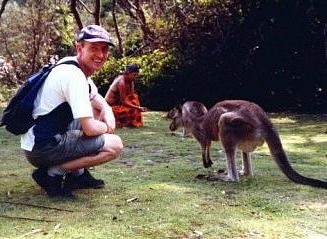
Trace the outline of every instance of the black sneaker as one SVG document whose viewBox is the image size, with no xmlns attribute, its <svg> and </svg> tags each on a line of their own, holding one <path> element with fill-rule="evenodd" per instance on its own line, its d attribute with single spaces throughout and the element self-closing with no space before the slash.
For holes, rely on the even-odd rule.
<svg viewBox="0 0 327 239">
<path fill-rule="evenodd" d="M 41 167 L 37 169 L 32 173 L 32 177 L 38 185 L 42 187 L 45 191 L 49 197 L 56 197 L 60 196 L 65 197 L 73 197 L 73 196 L 70 191 L 66 191 L 64 192 L 62 188 L 63 176 L 58 175 L 54 176 L 53 177 L 48 175 L 46 167 Z"/>
<path fill-rule="evenodd" d="M 76 189 L 89 189 L 91 188 L 96 189 L 103 188 L 105 185 L 104 181 L 100 179 L 96 179 L 91 175 L 87 169 L 84 169 L 84 170 L 83 174 L 77 176 L 70 173 L 66 175 L 64 182 L 64 191 L 68 190 L 69 191 Z"/>
</svg>

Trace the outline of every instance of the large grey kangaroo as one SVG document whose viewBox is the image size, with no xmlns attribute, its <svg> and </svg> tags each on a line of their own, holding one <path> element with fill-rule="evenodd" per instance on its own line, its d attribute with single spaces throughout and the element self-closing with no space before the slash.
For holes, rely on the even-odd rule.
<svg viewBox="0 0 327 239">
<path fill-rule="evenodd" d="M 272 156 L 283 173 L 291 180 L 296 183 L 313 186 L 314 187 L 327 188 L 327 182 L 302 176 L 291 167 L 284 150 L 278 133 L 268 116 L 261 107 L 254 103 L 242 100 L 226 100 L 217 103 L 208 111 L 202 103 L 194 101 L 187 101 L 181 106 L 174 108 L 174 115 L 171 115 L 172 122 L 168 128 L 173 131 L 180 127 L 185 127 L 188 132 L 190 132 L 201 145 L 203 165 L 207 168 L 213 164 L 210 157 L 210 151 L 211 141 L 220 141 L 226 155 L 227 175 L 219 177 L 225 181 L 239 181 L 239 174 L 236 167 L 236 149 L 242 150 L 243 163 L 243 167 L 240 173 L 246 176 L 253 176 L 250 153 L 260 146 L 266 141 Z"/>
</svg>

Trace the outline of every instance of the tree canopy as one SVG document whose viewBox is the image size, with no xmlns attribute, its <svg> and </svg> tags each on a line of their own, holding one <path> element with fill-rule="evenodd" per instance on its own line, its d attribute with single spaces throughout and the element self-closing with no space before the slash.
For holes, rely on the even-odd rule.
<svg viewBox="0 0 327 239">
<path fill-rule="evenodd" d="M 94 77 L 101 88 L 105 89 L 114 75 L 129 61 L 140 62 L 142 66 L 138 89 L 141 93 L 142 99 L 150 108 L 164 110 L 179 102 L 187 100 L 198 100 L 210 106 L 219 100 L 235 98 L 255 101 L 268 110 L 291 110 L 311 112 L 325 112 L 327 108 L 326 62 L 327 56 L 327 1 L 323 0 L 182 0 L 94 0 L 72 0 L 38 1 L 27 0 L 23 1 L 2 1 L 0 12 L 1 56 L 11 63 L 14 78 L 2 73 L 5 82 L 18 82 L 50 59 L 49 56 L 61 56 L 73 53 L 74 32 L 90 23 L 103 25 L 111 32 L 116 42 L 117 48 L 113 50 L 113 56 L 104 70 Z"/>
</svg>

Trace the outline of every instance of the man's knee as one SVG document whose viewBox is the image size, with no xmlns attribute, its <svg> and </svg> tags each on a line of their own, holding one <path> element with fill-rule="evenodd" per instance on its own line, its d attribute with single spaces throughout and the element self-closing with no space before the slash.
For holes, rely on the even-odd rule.
<svg viewBox="0 0 327 239">
<path fill-rule="evenodd" d="M 112 134 L 105 134 L 105 143 L 103 149 L 103 151 L 107 151 L 110 152 L 116 156 L 114 157 L 118 157 L 121 153 L 123 149 L 123 144 L 121 139 L 119 136 Z"/>
</svg>

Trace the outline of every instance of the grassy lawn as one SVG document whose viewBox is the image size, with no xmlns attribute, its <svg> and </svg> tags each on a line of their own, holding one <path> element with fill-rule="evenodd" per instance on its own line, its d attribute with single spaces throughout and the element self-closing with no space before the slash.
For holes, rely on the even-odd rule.
<svg viewBox="0 0 327 239">
<path fill-rule="evenodd" d="M 104 189 L 75 191 L 76 199 L 49 199 L 31 178 L 32 166 L 28 164 L 19 147 L 19 137 L 13 136 L 0 128 L 0 238 L 156 238 L 196 239 L 205 238 L 327 238 L 327 190 L 298 185 L 288 180 L 280 171 L 270 157 L 266 144 L 253 154 L 255 175 L 253 178 L 242 178 L 238 184 L 218 181 L 211 182 L 195 176 L 225 168 L 223 154 L 218 143 L 214 143 L 212 147 L 213 169 L 203 169 L 198 143 L 192 138 L 183 139 L 178 136 L 172 136 L 168 130 L 169 122 L 164 119 L 165 112 L 147 112 L 145 116 L 145 127 L 140 129 L 120 129 L 116 131 L 124 141 L 125 149 L 121 158 L 106 164 L 94 168 L 91 172 L 94 176 L 105 180 L 107 185 Z M 271 117 L 279 129 L 284 147 L 294 168 L 303 175 L 320 179 L 327 180 L 327 116 L 271 114 Z"/>
</svg>

